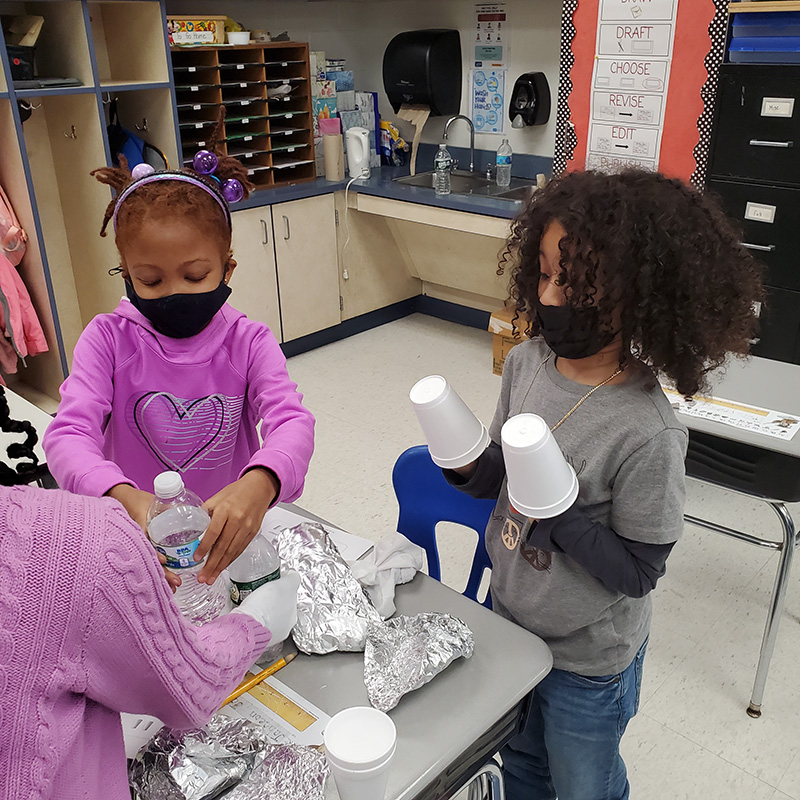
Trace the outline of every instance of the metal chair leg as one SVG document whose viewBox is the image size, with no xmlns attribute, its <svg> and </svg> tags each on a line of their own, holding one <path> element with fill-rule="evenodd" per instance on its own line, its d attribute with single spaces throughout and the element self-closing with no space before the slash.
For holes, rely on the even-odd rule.
<svg viewBox="0 0 800 800">
<path fill-rule="evenodd" d="M 481 800 L 505 800 L 505 793 L 503 777 L 501 768 L 494 760 L 490 760 L 476 771 L 467 783 L 469 787 L 468 796 L 469 800 L 475 800 L 476 795 Z"/>
<path fill-rule="evenodd" d="M 783 503 L 771 501 L 767 504 L 774 510 L 781 522 L 783 533 L 783 541 L 780 550 L 778 569 L 775 578 L 753 689 L 747 712 L 751 717 L 757 718 L 761 716 L 761 708 L 765 686 L 780 622 L 784 608 L 788 582 L 794 551 L 797 541 L 793 519 Z"/>
</svg>

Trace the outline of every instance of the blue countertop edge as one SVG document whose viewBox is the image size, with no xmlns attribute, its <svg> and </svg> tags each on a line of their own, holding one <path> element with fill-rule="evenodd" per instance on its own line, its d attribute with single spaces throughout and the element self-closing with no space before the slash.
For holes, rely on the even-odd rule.
<svg viewBox="0 0 800 800">
<path fill-rule="evenodd" d="M 355 181 L 348 191 L 429 206 L 508 219 L 514 219 L 523 207 L 521 202 L 476 195 L 453 194 L 438 198 L 432 188 L 412 186 L 395 182 L 395 178 L 402 177 L 409 174 L 408 167 L 373 167 L 370 179 Z M 349 180 L 329 181 L 323 178 L 317 178 L 313 180 L 254 192 L 248 199 L 232 205 L 230 210 L 235 211 L 272 205 L 331 193 L 345 189 Z"/>
</svg>

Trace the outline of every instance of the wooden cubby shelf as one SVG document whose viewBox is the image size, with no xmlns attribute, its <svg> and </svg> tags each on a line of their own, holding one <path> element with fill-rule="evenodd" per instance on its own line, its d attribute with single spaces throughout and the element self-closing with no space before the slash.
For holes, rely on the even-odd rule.
<svg viewBox="0 0 800 800">
<path fill-rule="evenodd" d="M 308 47 L 305 43 L 281 42 L 233 47 L 176 47 L 172 49 L 172 61 L 181 143 L 181 160 L 184 165 L 190 165 L 196 152 L 205 146 L 221 105 L 225 107 L 226 115 L 223 137 L 225 152 L 241 161 L 258 190 L 313 179 L 315 170 Z"/>
</svg>

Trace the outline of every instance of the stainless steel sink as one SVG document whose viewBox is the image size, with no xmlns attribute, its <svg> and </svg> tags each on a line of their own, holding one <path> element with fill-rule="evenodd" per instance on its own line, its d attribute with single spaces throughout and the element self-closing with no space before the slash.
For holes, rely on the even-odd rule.
<svg viewBox="0 0 800 800">
<path fill-rule="evenodd" d="M 466 171 L 454 170 L 451 174 L 451 192 L 458 194 L 481 194 L 486 195 L 491 194 L 490 190 L 496 188 L 494 180 L 488 179 L 483 175 Z M 433 189 L 433 180 L 435 173 L 431 171 L 394 179 L 398 183 L 429 188 Z"/>
<path fill-rule="evenodd" d="M 535 190 L 535 185 L 528 180 L 519 178 L 513 178 L 509 188 L 498 187 L 494 179 L 487 178 L 484 174 L 459 170 L 453 170 L 451 174 L 451 194 L 474 195 L 497 198 L 514 202 L 525 202 Z M 411 176 L 399 177 L 393 180 L 402 184 L 433 189 L 434 172 L 430 171 Z"/>
<path fill-rule="evenodd" d="M 502 199 L 526 203 L 536 190 L 536 186 L 532 184 L 529 184 L 506 190 L 494 196 Z"/>
</svg>

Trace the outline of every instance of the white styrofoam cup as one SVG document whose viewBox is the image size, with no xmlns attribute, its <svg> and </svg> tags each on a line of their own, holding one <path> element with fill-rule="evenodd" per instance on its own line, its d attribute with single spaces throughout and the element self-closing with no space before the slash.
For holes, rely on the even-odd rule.
<svg viewBox="0 0 800 800">
<path fill-rule="evenodd" d="M 535 414 L 525 413 L 508 418 L 501 430 L 501 441 L 507 476 L 509 501 L 516 510 L 534 519 L 544 519 L 556 516 L 571 507 L 577 497 L 579 488 L 577 478 L 573 469 L 566 461 L 548 426 L 542 418 Z"/>
<path fill-rule="evenodd" d="M 392 720 L 387 714 L 370 706 L 348 708 L 334 715 L 325 727 L 324 736 L 326 756 L 341 800 L 381 800 L 385 795 L 391 763 L 396 749 L 396 729 Z"/>
<path fill-rule="evenodd" d="M 431 458 L 438 467 L 451 469 L 465 466 L 478 458 L 488 446 L 490 439 L 487 429 L 477 418 L 458 394 L 441 375 L 431 375 L 420 380 L 412 388 L 409 395 L 419 422 L 427 441 Z"/>
</svg>

